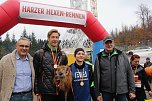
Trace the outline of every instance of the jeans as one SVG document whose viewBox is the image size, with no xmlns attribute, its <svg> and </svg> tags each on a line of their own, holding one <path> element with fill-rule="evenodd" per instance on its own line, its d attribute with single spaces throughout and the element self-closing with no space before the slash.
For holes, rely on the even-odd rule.
<svg viewBox="0 0 152 101">
<path fill-rule="evenodd" d="M 111 93 L 103 92 L 102 95 L 103 101 L 113 101 L 115 98 L 115 101 L 127 101 L 127 99 L 126 94 L 118 94 L 116 95 L 115 93 Z"/>
<path fill-rule="evenodd" d="M 22 94 L 12 94 L 10 101 L 32 101 L 33 100 L 32 93 L 31 91 L 30 93 Z"/>
</svg>

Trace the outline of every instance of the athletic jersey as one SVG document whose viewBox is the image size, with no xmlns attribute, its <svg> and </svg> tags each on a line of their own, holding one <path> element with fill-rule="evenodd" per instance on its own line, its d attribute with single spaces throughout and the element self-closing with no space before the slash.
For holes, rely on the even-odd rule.
<svg viewBox="0 0 152 101">
<path fill-rule="evenodd" d="M 76 68 L 74 64 L 71 65 L 72 73 L 72 77 L 73 81 L 72 79 L 72 84 L 74 96 L 74 101 L 91 101 L 90 89 L 89 84 L 89 73 L 88 66 L 89 65 L 85 64 L 85 67 L 81 69 Z M 84 83 L 80 84 L 81 82 L 81 78 L 83 74 L 83 82 Z"/>
</svg>

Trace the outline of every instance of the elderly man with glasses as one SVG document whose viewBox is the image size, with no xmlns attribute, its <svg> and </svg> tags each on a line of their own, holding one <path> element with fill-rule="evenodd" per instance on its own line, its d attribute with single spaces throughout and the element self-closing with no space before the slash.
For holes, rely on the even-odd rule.
<svg viewBox="0 0 152 101">
<path fill-rule="evenodd" d="M 1 59 L 0 62 L 0 95 L 2 99 L 2 101 L 34 101 L 35 99 L 33 91 L 34 85 L 34 72 L 33 61 L 31 55 L 27 52 L 29 52 L 30 42 L 27 38 L 23 37 L 19 39 L 16 44 L 16 48 L 13 52 L 8 54 Z"/>
</svg>

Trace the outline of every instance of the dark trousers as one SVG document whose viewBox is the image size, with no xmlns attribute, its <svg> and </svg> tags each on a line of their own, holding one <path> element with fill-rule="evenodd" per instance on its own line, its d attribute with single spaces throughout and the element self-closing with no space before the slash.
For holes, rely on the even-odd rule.
<svg viewBox="0 0 152 101">
<path fill-rule="evenodd" d="M 114 93 L 112 93 L 102 92 L 102 95 L 103 101 L 114 101 L 115 98 L 115 101 L 127 101 L 127 97 L 126 94 L 117 94 L 117 95 Z"/>
<path fill-rule="evenodd" d="M 45 94 L 41 94 L 42 98 L 42 101 L 65 101 L 65 94 L 63 93 L 58 95 Z"/>
<path fill-rule="evenodd" d="M 90 93 L 93 101 L 97 101 L 97 97 L 95 93 L 95 88 L 93 87 L 90 88 Z"/>
</svg>

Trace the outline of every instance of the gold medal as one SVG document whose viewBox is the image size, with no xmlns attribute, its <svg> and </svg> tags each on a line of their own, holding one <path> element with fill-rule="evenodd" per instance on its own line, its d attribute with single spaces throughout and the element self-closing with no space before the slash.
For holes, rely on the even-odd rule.
<svg viewBox="0 0 152 101">
<path fill-rule="evenodd" d="M 80 83 L 80 86 L 84 86 L 84 82 L 82 80 Z"/>
<path fill-rule="evenodd" d="M 55 70 L 57 67 L 56 63 L 54 66 Z"/>
<path fill-rule="evenodd" d="M 51 49 L 51 53 L 54 64 L 54 69 L 57 69 L 58 64 L 57 66 L 58 59 L 59 58 L 55 57 L 55 55 L 52 50 L 52 47 Z M 57 48 L 56 51 L 57 53 Z"/>
</svg>

